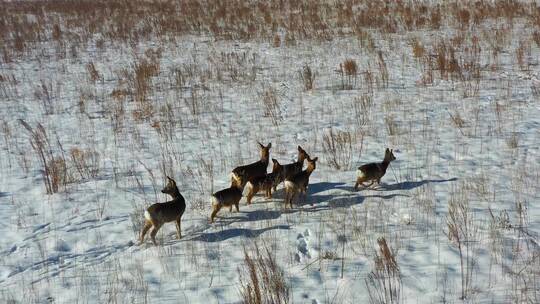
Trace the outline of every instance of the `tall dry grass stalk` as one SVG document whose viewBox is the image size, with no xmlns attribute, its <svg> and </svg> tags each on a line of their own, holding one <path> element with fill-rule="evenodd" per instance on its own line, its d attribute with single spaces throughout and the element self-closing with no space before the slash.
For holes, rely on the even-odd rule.
<svg viewBox="0 0 540 304">
<path fill-rule="evenodd" d="M 32 148 L 37 155 L 40 162 L 43 168 L 43 176 L 47 194 L 51 194 L 59 192 L 61 186 L 65 186 L 67 182 L 67 167 L 65 159 L 62 155 L 58 157 L 54 151 L 45 129 L 42 124 L 38 123 L 35 129 L 30 126 L 26 121 L 19 119 L 19 123 L 27 130 L 30 136 L 30 144 Z M 61 144 L 57 140 L 58 145 Z"/>
<path fill-rule="evenodd" d="M 334 130 L 333 127 L 326 132 L 321 136 L 323 136 L 322 140 L 323 150 L 327 163 L 337 170 L 348 170 L 352 159 L 353 151 L 353 146 L 354 138 L 349 131 Z"/>
<path fill-rule="evenodd" d="M 280 100 L 275 89 L 269 88 L 263 92 L 262 96 L 262 100 L 264 112 L 263 113 L 263 117 L 268 117 L 271 121 L 274 126 L 278 126 L 282 119 L 281 114 L 280 104 Z"/>
<path fill-rule="evenodd" d="M 396 254 L 388 245 L 384 237 L 377 240 L 379 248 L 379 251 L 375 253 L 374 264 L 374 268 L 365 280 L 369 295 L 370 303 L 384 304 L 399 303 L 403 303 L 404 301 L 401 287 L 402 285 L 400 269 L 396 259 Z"/>
<path fill-rule="evenodd" d="M 479 240 L 479 229 L 475 222 L 475 218 L 469 205 L 469 201 L 464 191 L 464 187 L 452 192 L 448 207 L 448 213 L 446 220 L 447 231 L 445 233 L 452 244 L 457 247 L 459 255 L 461 279 L 461 299 L 466 299 L 471 291 L 473 282 L 473 275 L 476 268 L 477 248 L 477 243 Z"/>
<path fill-rule="evenodd" d="M 308 91 L 312 90 L 314 88 L 315 74 L 309 65 L 305 65 L 299 73 L 305 90 Z"/>
<path fill-rule="evenodd" d="M 239 269 L 240 275 L 240 293 L 242 303 L 249 304 L 285 304 L 290 303 L 290 288 L 286 281 L 284 272 L 278 265 L 274 255 L 268 247 L 261 248 L 255 243 L 251 255 L 245 247 L 244 250 L 244 265 Z"/>
</svg>

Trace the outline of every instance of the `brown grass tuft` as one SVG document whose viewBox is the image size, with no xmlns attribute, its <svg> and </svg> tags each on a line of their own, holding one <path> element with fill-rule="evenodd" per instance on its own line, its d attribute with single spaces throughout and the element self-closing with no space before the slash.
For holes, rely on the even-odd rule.
<svg viewBox="0 0 540 304">
<path fill-rule="evenodd" d="M 255 242 L 252 255 L 248 254 L 248 249 L 244 248 L 244 266 L 239 270 L 240 274 L 240 291 L 242 303 L 249 304 L 285 304 L 290 302 L 290 288 L 286 281 L 284 273 L 277 264 L 275 257 L 268 247 L 261 250 Z"/>
</svg>

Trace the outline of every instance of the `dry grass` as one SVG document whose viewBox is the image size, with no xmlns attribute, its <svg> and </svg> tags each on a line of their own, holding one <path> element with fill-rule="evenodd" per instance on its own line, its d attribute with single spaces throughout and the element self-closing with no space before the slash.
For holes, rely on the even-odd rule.
<svg viewBox="0 0 540 304">
<path fill-rule="evenodd" d="M 339 64 L 339 68 L 335 71 L 341 76 L 341 89 L 351 89 L 355 87 L 356 83 L 357 76 L 358 70 L 358 66 L 355 60 L 351 59 L 346 59 L 344 62 Z"/>
<path fill-rule="evenodd" d="M 290 302 L 290 288 L 287 283 L 284 273 L 277 263 L 274 253 L 267 247 L 261 250 L 255 242 L 251 255 L 245 247 L 244 250 L 244 265 L 239 269 L 240 273 L 240 291 L 242 303 L 251 304 L 285 304 Z"/>
<path fill-rule="evenodd" d="M 305 90 L 308 91 L 312 90 L 314 87 L 314 83 L 316 75 L 314 73 L 309 65 L 305 65 L 299 73 Z"/>
<path fill-rule="evenodd" d="M 451 195 L 448 207 L 448 213 L 446 222 L 447 226 L 446 234 L 450 242 L 458 249 L 460 261 L 461 285 L 461 299 L 466 299 L 473 289 L 473 279 L 477 262 L 477 243 L 479 240 L 479 229 L 475 221 L 474 215 L 469 205 L 469 200 L 463 187 L 454 191 Z"/>
<path fill-rule="evenodd" d="M 424 57 L 425 53 L 425 48 L 421 42 L 417 39 L 414 39 L 411 43 L 412 50 L 413 54 L 413 57 L 417 59 L 418 60 Z"/>
<path fill-rule="evenodd" d="M 325 156 L 326 162 L 334 168 L 338 170 L 348 170 L 352 161 L 354 138 L 349 131 L 334 130 L 332 128 L 323 134 L 322 143 L 323 149 Z"/>
<path fill-rule="evenodd" d="M 65 159 L 62 154 L 58 155 L 53 148 L 46 131 L 42 124 L 38 123 L 34 130 L 27 122 L 21 119 L 19 122 L 28 132 L 30 137 L 29 139 L 32 148 L 37 155 L 42 167 L 43 176 L 47 194 L 51 194 L 59 192 L 61 186 L 65 186 L 68 180 L 67 173 L 67 167 Z M 60 144 L 57 139 L 58 146 Z"/>
<path fill-rule="evenodd" d="M 408 55 L 415 59 L 420 70 L 418 85 L 450 86 L 466 97 L 474 96 L 494 83 L 478 86 L 483 73 L 490 73 L 485 67 L 487 57 L 492 71 L 508 67 L 499 65 L 499 56 L 511 58 L 512 64 L 524 71 L 533 70 L 536 59 L 529 57 L 531 45 L 539 46 L 540 36 L 537 32 L 513 40 L 512 20 L 519 17 L 534 25 L 540 25 L 539 13 L 533 8 L 513 1 L 484 2 L 454 1 L 434 5 L 420 2 L 374 2 L 350 0 L 330 4 L 326 1 L 183 1 L 52 1 L 2 4 L 4 11 L 0 12 L 0 60 L 11 65 L 0 74 L 0 97 L 14 100 L 26 78 L 16 79 L 10 70 L 17 62 L 44 55 L 54 59 L 81 57 L 84 86 L 80 87 L 79 120 L 92 125 L 97 113 L 102 113 L 115 136 L 116 153 L 128 153 L 124 160 L 113 155 L 115 180 L 122 179 L 121 170 L 133 172 L 132 181 L 147 203 L 156 199 L 154 175 L 177 173 L 183 175 L 191 188 L 190 211 L 205 212 L 215 178 L 223 179 L 235 157 L 240 158 L 242 153 L 227 152 L 227 145 L 214 145 L 193 158 L 184 139 L 193 140 L 191 130 L 201 128 L 205 145 L 215 144 L 216 133 L 235 146 L 237 130 L 227 128 L 227 111 L 214 111 L 219 108 L 227 110 L 230 99 L 229 88 L 247 90 L 266 80 L 255 105 L 257 113 L 245 118 L 266 116 L 253 124 L 253 130 L 246 130 L 246 135 L 273 136 L 290 126 L 290 101 L 304 95 L 306 105 L 310 105 L 312 95 L 322 94 L 332 71 L 340 63 L 332 57 L 330 69 L 313 59 L 301 58 L 295 63 L 310 59 L 310 65 L 298 66 L 291 71 L 279 66 L 266 66 L 269 60 L 252 51 L 189 50 L 181 60 L 162 60 L 158 50 L 140 54 L 147 41 L 175 45 L 187 35 L 202 37 L 211 46 L 251 41 L 284 49 L 270 50 L 270 56 L 283 52 L 290 46 L 319 43 L 351 36 L 358 38 L 358 48 L 349 53 L 340 53 L 341 59 L 355 57 L 341 62 L 342 88 L 356 88 L 360 91 L 338 92 L 335 104 L 353 105 L 355 113 L 342 117 L 331 113 L 333 123 L 345 125 L 352 132 L 331 130 L 322 134 L 322 142 L 327 163 L 335 169 L 346 170 L 351 167 L 352 152 L 361 153 L 356 144 L 358 135 L 366 136 L 366 143 L 387 133 L 397 139 L 419 135 L 416 124 L 420 115 L 411 111 L 409 105 L 416 97 L 431 94 L 431 88 L 416 88 L 414 97 L 403 95 L 404 107 L 388 107 L 381 117 L 379 111 L 385 93 L 396 88 L 388 82 L 399 79 L 398 69 L 401 54 L 404 76 L 408 71 Z M 50 144 L 54 153 L 35 150 L 47 156 L 40 163 L 41 168 L 50 168 L 50 188 L 61 189 L 70 179 L 70 169 L 78 179 L 92 179 L 100 174 L 99 161 L 106 154 L 84 144 L 68 147 L 66 158 L 59 152 L 53 132 L 40 131 L 32 125 L 27 131 L 36 146 Z M 426 114 L 425 141 L 445 145 L 442 126 L 452 124 L 469 139 L 458 137 L 456 144 L 471 149 L 457 155 L 467 157 L 476 146 L 470 147 L 473 132 L 483 136 L 484 130 L 467 106 L 450 107 L 450 116 Z M 392 282 L 392 287 L 400 286 L 395 275 L 399 273 L 394 251 L 379 242 L 376 265 L 368 282 L 373 302 L 397 302 L 400 298 L 385 283 Z M 388 223 L 388 204 L 367 196 L 361 209 L 366 215 L 357 219 L 354 228 L 363 253 L 371 256 L 370 237 L 393 228 Z M 528 255 L 512 266 L 513 294 L 517 302 L 533 301 L 538 274 L 533 273 L 540 258 Z M 263 251 L 247 254 L 244 290 L 251 300 L 264 298 L 263 278 L 265 273 L 279 273 L 279 269 L 262 271 L 258 264 L 275 253 Z M 43 113 L 55 118 L 65 105 L 56 101 L 69 95 L 67 88 L 62 92 L 55 80 L 37 80 L 33 87 Z M 17 128 L 4 124 L 4 141 L 10 155 L 25 172 L 30 172 L 34 159 L 31 146 L 12 137 Z M 508 107 L 495 104 L 497 134 L 516 154 L 521 153 L 519 133 L 509 128 L 507 118 L 513 110 L 510 101 Z M 415 193 L 415 202 L 440 231 L 440 217 L 434 187 Z M 112 71 L 98 56 L 111 49 L 137 58 L 122 71 Z M 399 44 L 398 36 L 439 29 L 445 33 L 435 32 L 436 42 L 425 37 L 411 41 L 412 52 L 394 54 L 392 47 Z M 488 182 L 478 178 L 470 187 L 485 200 L 491 196 Z M 150 151 L 154 156 L 143 165 L 147 170 L 136 176 L 136 156 Z M 144 202 L 141 198 L 141 204 L 133 207 L 133 233 L 138 234 Z M 421 154 L 427 148 L 417 142 L 401 148 L 411 157 Z M 504 25 L 475 38 L 476 32 L 503 18 Z M 425 162 L 414 163 L 429 171 L 436 166 L 431 158 L 443 153 L 430 153 Z M 106 197 L 95 200 L 97 217 L 101 218 L 107 206 Z M 507 226 L 521 226 L 526 213 L 522 205 L 515 213 L 521 214 Z M 337 251 L 332 248 L 320 251 L 323 259 L 336 259 Z M 306 115 L 324 119 L 330 117 L 306 106 Z M 118 282 L 111 276 L 111 301 L 118 295 Z M 221 158 L 209 159 L 206 150 L 220 150 Z M 87 46 L 97 53 L 98 59 L 86 60 Z M 444 87 L 441 98 L 433 95 L 433 100 L 443 100 L 453 93 Z M 37 55 L 38 45 L 50 43 L 53 47 Z M 498 213 L 495 222 L 509 222 L 508 214 Z M 321 134 L 314 131 L 312 148 L 317 148 Z M 500 248 L 497 261 L 505 260 L 508 252 Z M 143 192 L 150 181 L 154 186 L 154 194 Z M 509 228 L 501 228 L 496 238 L 502 238 Z M 413 217 L 406 225 L 415 226 L 419 220 Z M 197 251 L 198 264 L 206 263 Z M 292 79 L 279 79 L 288 71 Z M 199 245 L 188 242 L 186 246 L 201 249 Z M 450 239 L 455 246 L 459 231 Z M 523 243 L 512 244 L 517 249 L 523 249 Z M 365 212 L 373 200 L 376 207 Z M 484 137 L 479 140 L 486 145 L 490 139 Z M 287 85 L 283 91 L 276 81 Z M 527 263 L 533 266 L 520 273 Z M 450 163 L 452 172 L 458 161 Z M 309 95 L 300 92 L 316 89 Z M 343 96 L 349 100 L 343 103 L 339 99 Z M 315 121 L 314 130 L 321 126 Z M 286 81 L 297 81 L 291 86 Z M 74 138 L 63 138 L 68 143 Z"/>
<path fill-rule="evenodd" d="M 378 65 L 381 82 L 381 87 L 383 88 L 387 88 L 389 84 L 389 74 L 388 70 L 382 51 L 379 51 L 377 54 L 378 61 L 377 63 Z"/>
<path fill-rule="evenodd" d="M 89 75 L 89 79 L 93 82 L 95 82 L 99 80 L 102 80 L 102 77 L 99 72 L 96 68 L 93 62 L 89 62 L 86 66 L 87 71 Z"/>
<path fill-rule="evenodd" d="M 261 99 L 264 111 L 263 112 L 263 117 L 269 118 L 274 126 L 278 126 L 282 119 L 281 114 L 280 103 L 280 99 L 277 94 L 274 88 L 269 88 L 262 93 Z"/>
<path fill-rule="evenodd" d="M 70 149 L 70 154 L 72 162 L 81 179 L 88 179 L 95 178 L 99 175 L 99 170 L 100 154 L 94 149 L 80 149 L 75 147 Z"/>
<path fill-rule="evenodd" d="M 362 127 L 367 126 L 371 123 L 372 119 L 373 100 L 372 95 L 364 94 L 359 97 L 355 97 L 353 102 L 353 106 L 355 111 L 355 117 L 357 121 L 358 126 Z"/>
<path fill-rule="evenodd" d="M 378 242 L 379 250 L 375 255 L 374 259 L 375 263 L 374 268 L 365 280 L 367 288 L 369 293 L 370 303 L 384 304 L 393 303 L 403 303 L 404 299 L 401 289 L 401 275 L 399 266 L 396 259 L 396 254 L 388 245 L 385 238 L 380 238 L 376 241 Z"/>
<path fill-rule="evenodd" d="M 519 1 L 476 2 L 470 1 L 450 1 L 442 3 L 420 2 L 375 2 L 363 0 L 350 0 L 333 5 L 321 0 L 280 1 L 276 0 L 247 2 L 239 0 L 221 2 L 190 0 L 167 1 L 153 0 L 118 1 L 92 0 L 75 1 L 49 0 L 50 1 L 2 2 L 3 9 L 0 15 L 0 40 L 2 44 L 3 62 L 8 63 L 25 56 L 32 56 L 37 44 L 51 40 L 62 50 L 70 50 L 71 55 L 76 55 L 82 46 L 90 43 L 100 49 L 112 43 L 133 44 L 156 37 L 166 39 L 173 39 L 188 34 L 209 35 L 218 39 L 237 40 L 265 40 L 275 46 L 292 45 L 299 39 L 327 41 L 353 32 L 366 45 L 370 44 L 369 31 L 375 30 L 384 33 L 394 33 L 402 31 L 437 30 L 444 26 L 464 30 L 502 17 L 511 25 L 516 17 L 524 17 L 532 24 L 540 24 L 540 12 L 533 5 Z M 285 29 L 284 35 L 280 36 L 279 29 Z"/>
</svg>

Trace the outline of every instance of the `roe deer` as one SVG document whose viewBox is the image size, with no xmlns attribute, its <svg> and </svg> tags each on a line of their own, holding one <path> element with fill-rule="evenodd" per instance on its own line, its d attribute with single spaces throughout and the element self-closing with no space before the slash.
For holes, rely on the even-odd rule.
<svg viewBox="0 0 540 304">
<path fill-rule="evenodd" d="M 269 153 L 271 146 L 270 142 L 266 147 L 259 142 L 256 142 L 259 144 L 260 148 L 261 157 L 259 161 L 250 164 L 237 167 L 232 171 L 232 180 L 236 179 L 237 181 L 241 177 L 242 181 L 245 183 L 253 179 L 261 176 L 265 176 L 267 172 L 267 168 L 269 161 Z M 240 185 L 243 189 L 244 184 Z"/>
<path fill-rule="evenodd" d="M 229 207 L 229 211 L 232 212 L 232 206 L 234 205 L 238 213 L 239 211 L 239 202 L 242 197 L 243 183 L 243 179 L 241 175 L 238 179 L 232 179 L 230 187 L 216 192 L 212 196 L 212 204 L 211 223 L 213 223 L 215 217 L 222 207 Z"/>
<path fill-rule="evenodd" d="M 250 181 L 246 182 L 246 188 L 248 189 L 246 199 L 247 197 L 247 204 L 251 204 L 251 201 L 254 195 L 258 193 L 260 190 L 264 190 L 266 198 L 271 198 L 272 196 L 271 192 L 272 188 L 281 182 L 283 166 L 279 164 L 279 163 L 276 159 L 272 159 L 273 163 L 273 167 L 272 172 L 263 176 L 255 178 Z"/>
<path fill-rule="evenodd" d="M 140 236 L 140 244 L 144 243 L 144 238 L 149 229 L 153 228 L 151 235 L 152 242 L 157 245 L 155 238 L 158 231 L 164 223 L 175 221 L 176 222 L 177 236 L 179 240 L 181 237 L 181 218 L 186 208 L 185 200 L 178 190 L 176 183 L 173 179 L 167 176 L 168 182 L 164 189 L 161 192 L 169 195 L 174 199 L 164 203 L 156 203 L 147 208 L 147 209 L 144 213 L 145 223 Z"/>
<path fill-rule="evenodd" d="M 384 160 L 380 163 L 370 163 L 360 166 L 357 171 L 357 179 L 354 188 L 357 191 L 360 184 L 366 188 L 370 187 L 376 181 L 379 185 L 381 179 L 385 174 L 388 167 L 391 162 L 397 158 L 393 154 L 393 150 L 386 148 L 385 153 Z M 363 183 L 367 181 L 372 181 L 369 185 L 365 186 Z"/>
<path fill-rule="evenodd" d="M 315 170 L 318 157 L 311 159 L 308 156 L 307 161 L 307 168 L 304 170 L 285 180 L 285 190 L 286 194 L 285 199 L 285 208 L 289 202 L 290 208 L 292 208 L 292 203 L 295 196 L 299 193 L 303 193 L 305 199 L 311 173 Z"/>
<path fill-rule="evenodd" d="M 293 163 L 289 164 L 283 165 L 282 175 L 281 179 L 278 184 L 282 182 L 286 179 L 289 178 L 302 171 L 303 167 L 304 160 L 309 157 L 309 156 L 306 151 L 301 148 L 301 146 L 298 146 L 298 154 L 297 161 Z M 276 191 L 276 189 L 277 185 L 274 186 L 274 191 Z"/>
</svg>

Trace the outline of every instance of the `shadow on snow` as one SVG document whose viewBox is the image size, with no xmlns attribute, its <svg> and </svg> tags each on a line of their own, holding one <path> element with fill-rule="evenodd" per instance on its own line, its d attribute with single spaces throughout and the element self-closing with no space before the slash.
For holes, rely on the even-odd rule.
<svg viewBox="0 0 540 304">
<path fill-rule="evenodd" d="M 449 179 L 429 180 L 429 179 L 418 181 L 409 181 L 392 184 L 385 184 L 380 186 L 381 189 L 378 191 L 383 191 L 404 190 L 411 190 L 422 186 L 427 184 L 434 183 L 440 183 L 456 181 L 458 179 L 454 177 L 454 178 Z"/>
<path fill-rule="evenodd" d="M 190 240 L 196 241 L 209 242 L 218 242 L 226 240 L 232 238 L 242 236 L 248 238 L 253 238 L 257 237 L 263 233 L 270 230 L 289 230 L 291 226 L 287 225 L 278 225 L 274 226 L 260 229 L 254 229 L 236 228 L 228 229 L 216 232 L 204 233 Z"/>
</svg>

